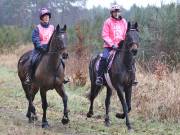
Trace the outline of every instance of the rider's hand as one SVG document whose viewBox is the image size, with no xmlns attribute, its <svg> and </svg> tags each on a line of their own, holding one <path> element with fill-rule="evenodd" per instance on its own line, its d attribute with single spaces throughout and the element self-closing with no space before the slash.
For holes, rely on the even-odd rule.
<svg viewBox="0 0 180 135">
<path fill-rule="evenodd" d="M 117 49 L 118 48 L 115 44 L 114 46 L 113 44 L 112 49 Z"/>
<path fill-rule="evenodd" d="M 46 52 L 47 51 L 46 48 L 45 48 L 41 46 L 40 50 L 43 52 Z"/>
</svg>

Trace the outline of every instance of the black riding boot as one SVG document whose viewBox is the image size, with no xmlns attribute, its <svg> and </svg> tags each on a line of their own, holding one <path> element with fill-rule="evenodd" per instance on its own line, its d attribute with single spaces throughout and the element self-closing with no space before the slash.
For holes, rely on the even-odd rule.
<svg viewBox="0 0 180 135">
<path fill-rule="evenodd" d="M 34 76 L 36 68 L 43 55 L 40 51 L 36 50 L 33 50 L 31 55 L 30 56 L 30 66 L 29 64 L 28 69 L 26 75 L 25 83 L 30 85 L 32 82 L 32 80 Z"/>
<path fill-rule="evenodd" d="M 25 80 L 25 84 L 26 84 L 30 85 L 32 82 L 32 77 L 33 71 L 32 64 L 30 64 L 27 71 Z"/>
<path fill-rule="evenodd" d="M 106 59 L 102 57 L 99 63 L 99 68 L 97 73 L 96 84 L 96 85 L 101 86 L 103 85 L 103 76 L 107 67 L 107 60 Z"/>
</svg>

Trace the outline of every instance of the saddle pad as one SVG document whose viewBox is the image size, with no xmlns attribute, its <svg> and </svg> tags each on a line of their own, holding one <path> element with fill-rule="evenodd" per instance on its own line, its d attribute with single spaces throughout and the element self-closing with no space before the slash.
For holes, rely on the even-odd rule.
<svg viewBox="0 0 180 135">
<path fill-rule="evenodd" d="M 114 57 L 116 52 L 117 51 L 114 50 L 110 51 L 110 54 L 108 58 L 108 63 L 107 70 L 108 72 L 110 68 L 111 68 L 113 60 L 114 60 Z M 98 55 L 101 56 L 97 59 L 96 64 L 96 71 L 98 71 L 99 67 L 100 60 L 103 54 L 102 53 Z"/>
</svg>

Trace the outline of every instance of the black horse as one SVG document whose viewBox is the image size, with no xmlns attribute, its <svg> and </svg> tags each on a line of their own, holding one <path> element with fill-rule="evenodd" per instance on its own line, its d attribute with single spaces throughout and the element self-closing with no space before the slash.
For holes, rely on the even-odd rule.
<svg viewBox="0 0 180 135">
<path fill-rule="evenodd" d="M 112 94 L 112 89 L 115 89 L 121 102 L 123 109 L 123 113 L 118 113 L 117 112 L 116 117 L 121 118 L 126 118 L 126 124 L 129 130 L 131 129 L 131 125 L 129 121 L 128 113 L 130 112 L 131 108 L 131 102 L 132 84 L 132 80 L 133 80 L 131 72 L 129 70 L 130 67 L 132 67 L 134 61 L 134 57 L 137 53 L 139 44 L 139 37 L 138 28 L 137 30 L 138 25 L 137 23 L 131 24 L 129 21 L 125 39 L 124 42 L 120 42 L 120 46 L 121 47 L 116 50 L 114 50 L 115 52 L 114 60 L 113 60 L 111 68 L 105 74 L 105 80 L 106 80 L 104 84 L 107 88 L 107 92 L 105 102 L 106 111 L 105 120 L 105 125 L 109 127 L 109 112 L 110 98 Z M 87 117 L 91 117 L 93 114 L 93 103 L 95 98 L 98 94 L 100 91 L 102 87 L 101 86 L 97 86 L 95 82 L 96 78 L 96 64 L 99 58 L 99 56 L 98 56 L 90 61 L 89 70 L 90 77 L 91 83 L 91 90 L 89 94 L 90 106 L 88 114 L 87 112 Z M 107 82 L 108 76 L 112 83 L 108 83 L 110 82 L 108 80 Z M 125 92 L 125 97 L 124 95 Z"/>
</svg>

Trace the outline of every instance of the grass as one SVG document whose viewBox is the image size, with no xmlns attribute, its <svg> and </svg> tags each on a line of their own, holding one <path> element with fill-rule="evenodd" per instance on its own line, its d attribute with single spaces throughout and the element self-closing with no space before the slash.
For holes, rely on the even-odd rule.
<svg viewBox="0 0 180 135">
<path fill-rule="evenodd" d="M 135 132 L 130 133 L 129 134 L 125 125 L 125 120 L 120 120 L 115 117 L 115 113 L 121 111 L 121 106 L 115 93 L 113 93 L 110 110 L 111 126 L 107 128 L 104 125 L 104 110 L 105 90 L 102 91 L 95 101 L 94 108 L 94 116 L 91 118 L 86 118 L 86 114 L 89 106 L 89 102 L 85 96 L 89 88 L 88 84 L 82 87 L 76 87 L 71 84 L 65 86 L 69 101 L 68 102 L 68 107 L 70 110 L 70 123 L 65 126 L 61 124 L 61 120 L 63 113 L 63 107 L 62 100 L 57 93 L 53 90 L 48 91 L 47 96 L 48 103 L 49 105 L 47 113 L 47 117 L 49 121 L 50 126 L 51 127 L 45 130 L 41 128 L 41 122 L 42 114 L 41 101 L 39 93 L 37 94 L 34 102 L 37 112 L 38 118 L 39 118 L 37 122 L 30 124 L 28 123 L 28 119 L 25 117 L 27 109 L 27 101 L 23 90 L 20 84 L 19 77 L 18 79 L 16 68 L 17 59 L 19 55 L 19 50 L 15 50 L 15 54 L 11 54 L 10 56 L 0 56 L 1 60 L 0 65 L 0 135 L 26 135 L 24 134 L 33 135 L 59 135 L 63 134 L 84 135 L 122 135 L 126 134 L 137 135 L 180 135 L 179 112 L 180 114 L 179 108 L 180 86 L 178 81 L 179 77 L 179 73 L 173 73 L 162 80 L 156 80 L 153 74 L 144 74 L 139 67 L 138 75 L 138 79 L 141 83 L 137 87 L 133 89 L 133 98 L 132 100 L 133 104 L 132 111 L 129 116 Z M 25 48 L 21 49 L 20 50 L 26 50 Z M 13 60 L 14 55 L 16 59 Z"/>
<path fill-rule="evenodd" d="M 15 70 L 0 66 L 0 78 L 1 82 L 0 86 L 0 105 L 1 103 L 0 112 L 0 128 L 1 134 L 35 134 L 69 134 L 97 134 L 108 135 L 110 134 L 115 135 L 128 134 L 125 124 L 124 120 L 120 120 L 116 119 L 114 115 L 117 110 L 113 110 L 118 108 L 115 102 L 117 102 L 116 97 L 112 101 L 111 111 L 110 115 L 111 119 L 111 127 L 108 128 L 104 126 L 103 122 L 104 108 L 104 104 L 105 92 L 103 91 L 98 97 L 95 102 L 95 115 L 93 118 L 89 119 L 86 118 L 86 113 L 88 109 L 89 104 L 88 100 L 84 96 L 86 92 L 87 87 L 80 87 L 66 86 L 66 90 L 69 98 L 70 120 L 70 125 L 64 126 L 59 122 L 62 117 L 62 113 L 63 107 L 61 99 L 55 91 L 49 91 L 47 96 L 49 105 L 48 111 L 47 115 L 51 126 L 48 130 L 41 129 L 41 119 L 42 115 L 41 102 L 40 97 L 38 92 L 34 103 L 37 109 L 39 120 L 33 124 L 29 124 L 25 116 L 27 107 L 27 102 L 23 91 L 21 87 Z M 153 120 L 146 120 L 138 116 L 135 116 L 135 111 L 129 116 L 135 131 L 130 134 L 135 135 L 178 135 L 180 132 L 180 127 L 178 123 L 160 122 Z"/>
</svg>

